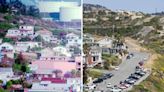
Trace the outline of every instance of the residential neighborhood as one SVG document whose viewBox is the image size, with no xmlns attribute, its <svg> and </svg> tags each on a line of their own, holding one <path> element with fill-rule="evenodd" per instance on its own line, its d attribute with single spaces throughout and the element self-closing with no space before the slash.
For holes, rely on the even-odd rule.
<svg viewBox="0 0 164 92">
<path fill-rule="evenodd" d="M 82 45 L 81 29 L 79 29 L 81 25 L 78 20 L 78 22 L 74 22 L 70 19 L 69 23 L 72 24 L 72 23 L 77 25 L 76 28 L 71 27 L 66 24 L 62 27 L 61 21 L 47 20 L 41 17 L 39 12 L 36 13 L 37 9 L 33 7 L 38 5 L 30 6 L 33 4 L 29 3 L 27 4 L 25 0 L 14 0 L 6 1 L 8 0 L 3 0 L 3 2 L 0 2 L 0 19 L 3 19 L 0 22 L 0 92 L 81 92 L 82 88 L 81 69 L 81 63 L 82 59 L 81 55 Z M 53 9 L 57 9 L 61 7 L 51 7 Z M 34 11 L 28 11 L 28 7 Z M 53 2 L 53 4 L 61 2 L 59 1 L 57 2 Z M 68 12 L 64 10 L 61 13 Z M 37 2 L 41 4 L 41 1 Z M 67 4 L 70 2 L 64 2 Z M 62 23 L 66 23 L 63 20 Z M 75 19 L 77 18 L 72 18 Z"/>
<path fill-rule="evenodd" d="M 163 36 L 164 38 L 163 31 L 163 24 L 164 26 L 163 18 L 164 16 L 162 12 L 162 8 L 160 12 L 154 13 L 154 10 L 150 13 L 145 12 L 144 10 L 154 8 L 159 8 L 155 1 L 152 6 L 148 8 L 142 3 L 149 3 L 145 0 L 141 1 L 133 1 L 134 7 L 130 6 L 129 0 L 120 1 L 116 0 L 108 0 L 110 1 L 105 0 L 99 1 L 101 0 L 85 0 L 83 6 L 83 38 L 83 85 L 83 92 L 164 92 L 162 80 L 163 81 L 162 75 L 164 75 L 162 70 L 163 66 Z M 122 10 L 120 7 L 127 7 Z M 141 9 L 140 5 L 141 6 L 146 8 Z M 133 11 L 129 9 L 135 8 Z"/>
<path fill-rule="evenodd" d="M 1 54 L 0 61 L 0 70 L 1 74 L 0 79 L 2 82 L 1 87 L 8 86 L 7 88 L 13 87 L 11 88 L 14 89 L 21 89 L 28 88 L 29 92 L 38 91 L 42 91 L 47 90 L 45 91 L 66 92 L 70 92 L 70 90 L 72 90 L 71 92 L 80 92 L 81 88 L 81 39 L 80 35 L 73 33 L 64 33 L 66 34 L 61 36 L 63 37 L 61 39 L 60 35 L 53 35 L 52 32 L 46 29 L 40 30 L 35 30 L 35 33 L 34 30 L 35 26 L 25 25 L 21 25 L 18 29 L 14 30 L 12 28 L 7 30 L 7 32 L 5 36 L 6 37 L 1 39 L 10 39 L 10 41 L 5 41 L 0 44 L 0 56 Z M 8 85 L 6 85 L 12 81 L 16 81 L 19 83 L 13 84 L 17 86 L 16 87 L 12 84 Z M 26 82 L 25 86 L 20 86 L 22 85 L 20 81 Z"/>
</svg>

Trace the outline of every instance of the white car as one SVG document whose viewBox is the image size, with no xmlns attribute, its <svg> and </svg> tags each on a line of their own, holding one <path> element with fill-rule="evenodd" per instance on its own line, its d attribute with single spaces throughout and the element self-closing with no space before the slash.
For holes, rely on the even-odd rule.
<svg viewBox="0 0 164 92">
<path fill-rule="evenodd" d="M 108 88 L 112 87 L 111 83 L 108 83 L 106 87 Z"/>
<path fill-rule="evenodd" d="M 114 70 L 115 68 L 115 70 L 119 70 L 119 66 L 115 66 Z"/>
<path fill-rule="evenodd" d="M 95 89 L 96 87 L 96 85 L 92 84 L 94 85 L 90 85 L 87 87 L 91 90 Z"/>
<path fill-rule="evenodd" d="M 108 90 L 110 90 L 110 92 L 121 92 L 123 90 L 117 87 L 112 87 Z"/>
</svg>

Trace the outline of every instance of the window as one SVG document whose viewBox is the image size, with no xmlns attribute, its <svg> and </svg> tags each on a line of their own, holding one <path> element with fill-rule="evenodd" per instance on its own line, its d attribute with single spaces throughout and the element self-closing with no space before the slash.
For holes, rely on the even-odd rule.
<svg viewBox="0 0 164 92">
<path fill-rule="evenodd" d="M 93 57 L 93 61 L 96 61 L 96 57 Z"/>
</svg>

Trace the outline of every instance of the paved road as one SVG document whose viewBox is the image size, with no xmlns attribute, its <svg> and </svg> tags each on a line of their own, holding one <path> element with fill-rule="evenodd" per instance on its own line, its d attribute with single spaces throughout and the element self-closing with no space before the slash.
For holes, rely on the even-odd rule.
<svg viewBox="0 0 164 92">
<path fill-rule="evenodd" d="M 111 78 L 106 80 L 99 84 L 98 85 L 96 89 L 101 90 L 107 90 L 106 88 L 106 84 L 109 83 L 113 84 L 111 85 L 116 85 L 120 83 L 120 81 L 124 81 L 127 77 L 128 79 L 128 76 L 135 72 L 135 68 L 142 59 L 143 61 L 143 58 L 148 58 L 149 56 L 149 54 L 147 53 L 141 52 L 143 53 L 139 52 L 132 52 L 134 53 L 134 57 L 131 57 L 133 58 L 126 60 L 124 57 L 123 62 L 118 66 L 120 67 L 119 70 L 115 71 L 117 70 L 109 71 L 103 71 L 107 73 L 112 73 L 115 75 Z"/>
<path fill-rule="evenodd" d="M 117 85 L 121 82 L 119 81 L 124 81 L 129 76 L 133 73 L 135 72 L 135 68 L 141 60 L 142 62 L 144 58 L 147 58 L 148 59 L 150 55 L 150 54 L 145 52 L 141 52 L 135 48 L 134 44 L 132 43 L 128 43 L 129 51 L 129 52 L 134 54 L 134 56 L 130 59 L 127 60 L 126 58 L 123 58 L 123 62 L 119 65 L 119 70 L 115 71 L 117 70 L 109 71 L 104 71 L 102 72 L 108 73 L 112 73 L 115 75 L 111 78 L 106 80 L 99 84 L 96 85 L 98 85 L 96 89 L 97 90 L 104 90 L 104 92 L 108 92 L 106 87 L 107 83 L 111 83 L 113 85 Z M 146 62 L 146 61 L 147 60 L 143 61 Z"/>
</svg>

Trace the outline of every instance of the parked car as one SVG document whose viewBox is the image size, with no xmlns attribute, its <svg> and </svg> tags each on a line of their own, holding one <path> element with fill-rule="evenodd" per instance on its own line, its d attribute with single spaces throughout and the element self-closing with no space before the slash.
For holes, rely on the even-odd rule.
<svg viewBox="0 0 164 92">
<path fill-rule="evenodd" d="M 105 80 L 109 78 L 105 75 L 104 75 L 98 79 L 102 79 Z"/>
<path fill-rule="evenodd" d="M 90 90 L 91 89 L 92 90 L 96 88 L 96 85 L 92 84 L 94 85 L 90 85 L 88 86 Z"/>
<path fill-rule="evenodd" d="M 111 73 L 110 73 L 103 75 L 107 77 L 108 78 L 112 78 L 110 77 L 115 76 Z"/>
<path fill-rule="evenodd" d="M 121 92 L 123 90 L 117 87 L 110 87 L 109 92 Z"/>
<path fill-rule="evenodd" d="M 141 76 L 143 76 L 147 73 L 141 70 L 138 71 L 137 70 L 134 74 Z"/>
<path fill-rule="evenodd" d="M 136 80 L 132 78 L 128 78 L 123 82 L 131 85 L 133 85 L 136 81 Z"/>
<path fill-rule="evenodd" d="M 92 91 L 95 92 L 104 92 L 101 90 L 99 91 Z"/>
<path fill-rule="evenodd" d="M 126 59 L 130 59 L 130 58 L 129 54 L 126 58 Z"/>
<path fill-rule="evenodd" d="M 122 89 L 122 90 L 127 88 L 130 87 L 130 84 L 122 83 L 118 85 L 118 88 Z"/>
<path fill-rule="evenodd" d="M 132 74 L 128 77 L 131 78 L 136 79 L 137 80 L 141 78 L 141 76 L 134 74 Z"/>
<path fill-rule="evenodd" d="M 132 53 L 128 54 L 129 55 L 125 58 L 128 59 L 129 59 L 133 57 L 134 55 L 135 54 Z"/>
<path fill-rule="evenodd" d="M 128 54 L 132 57 L 135 55 L 132 53 Z"/>
<path fill-rule="evenodd" d="M 111 83 L 108 83 L 106 87 L 108 88 L 112 87 Z"/>
<path fill-rule="evenodd" d="M 95 83 L 93 84 L 100 83 L 104 80 L 102 79 L 98 78 L 100 79 L 98 79 L 92 82 Z"/>
<path fill-rule="evenodd" d="M 115 68 L 115 70 L 119 70 L 119 66 L 115 66 L 114 70 Z"/>
<path fill-rule="evenodd" d="M 86 85 L 84 86 L 85 90 L 94 90 L 96 87 L 96 85 L 94 84 L 90 85 Z"/>
</svg>

